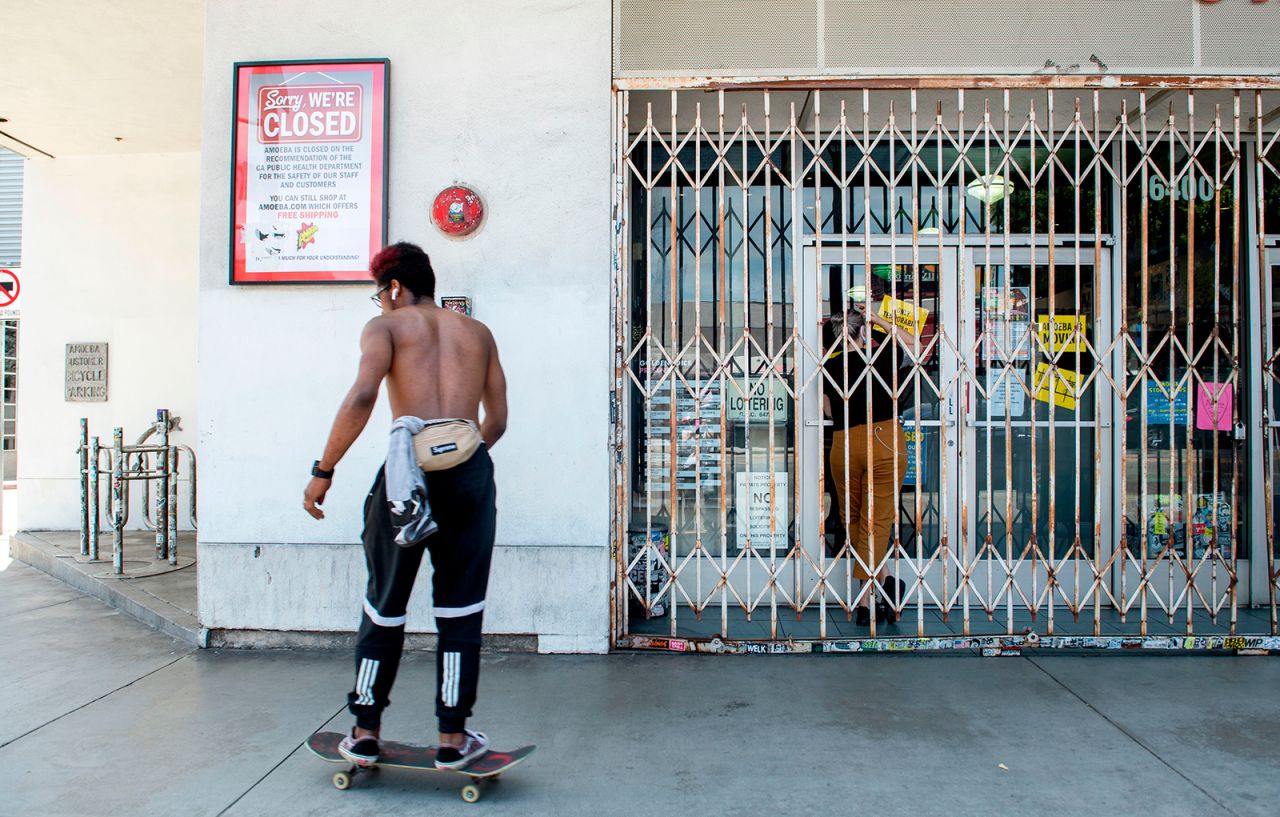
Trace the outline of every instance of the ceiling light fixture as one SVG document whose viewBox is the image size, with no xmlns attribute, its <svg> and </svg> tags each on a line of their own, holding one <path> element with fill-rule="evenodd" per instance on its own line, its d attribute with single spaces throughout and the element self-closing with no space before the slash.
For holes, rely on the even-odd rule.
<svg viewBox="0 0 1280 817">
<path fill-rule="evenodd" d="M 990 206 L 1000 201 L 1011 191 L 1013 186 L 1011 180 L 997 174 L 991 174 L 977 177 L 967 185 L 967 194 Z"/>
</svg>

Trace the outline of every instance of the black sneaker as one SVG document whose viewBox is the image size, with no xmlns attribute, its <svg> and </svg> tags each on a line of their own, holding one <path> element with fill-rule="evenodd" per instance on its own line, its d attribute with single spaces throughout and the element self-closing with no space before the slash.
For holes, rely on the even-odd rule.
<svg viewBox="0 0 1280 817">
<path fill-rule="evenodd" d="M 348 761 L 359 766 L 372 766 L 376 764 L 380 753 L 380 743 L 378 738 L 372 736 L 356 737 L 354 727 L 351 734 L 343 738 L 338 747 L 339 754 Z"/>
<path fill-rule="evenodd" d="M 464 768 L 487 752 L 489 743 L 485 734 L 467 729 L 464 733 L 464 741 L 461 746 L 443 745 L 438 748 L 435 763 L 436 769 L 453 770 Z"/>
</svg>

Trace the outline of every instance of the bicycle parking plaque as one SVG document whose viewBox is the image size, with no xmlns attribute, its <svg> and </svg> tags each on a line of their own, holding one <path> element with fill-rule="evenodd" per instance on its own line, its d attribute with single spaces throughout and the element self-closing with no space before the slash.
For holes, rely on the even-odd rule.
<svg viewBox="0 0 1280 817">
<path fill-rule="evenodd" d="M 64 400 L 70 402 L 104 402 L 108 400 L 108 345 L 105 341 L 93 343 L 66 343 Z"/>
</svg>

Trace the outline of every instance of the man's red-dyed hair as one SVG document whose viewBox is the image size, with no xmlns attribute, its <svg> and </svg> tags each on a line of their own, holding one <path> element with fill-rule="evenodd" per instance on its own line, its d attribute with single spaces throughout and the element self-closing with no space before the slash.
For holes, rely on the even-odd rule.
<svg viewBox="0 0 1280 817">
<path fill-rule="evenodd" d="M 419 297 L 434 298 L 435 286 L 435 275 L 428 255 L 417 245 L 407 242 L 398 242 L 384 248 L 375 255 L 370 264 L 370 273 L 379 286 L 386 286 L 394 279 Z"/>
</svg>

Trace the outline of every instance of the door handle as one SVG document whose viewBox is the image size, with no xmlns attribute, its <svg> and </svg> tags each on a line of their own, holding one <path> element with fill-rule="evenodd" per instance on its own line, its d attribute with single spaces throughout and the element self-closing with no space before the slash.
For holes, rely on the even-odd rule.
<svg viewBox="0 0 1280 817">
<path fill-rule="evenodd" d="M 833 426 L 833 421 L 829 420 L 805 420 L 804 423 L 805 427 L 815 428 L 821 426 L 828 427 Z"/>
</svg>

